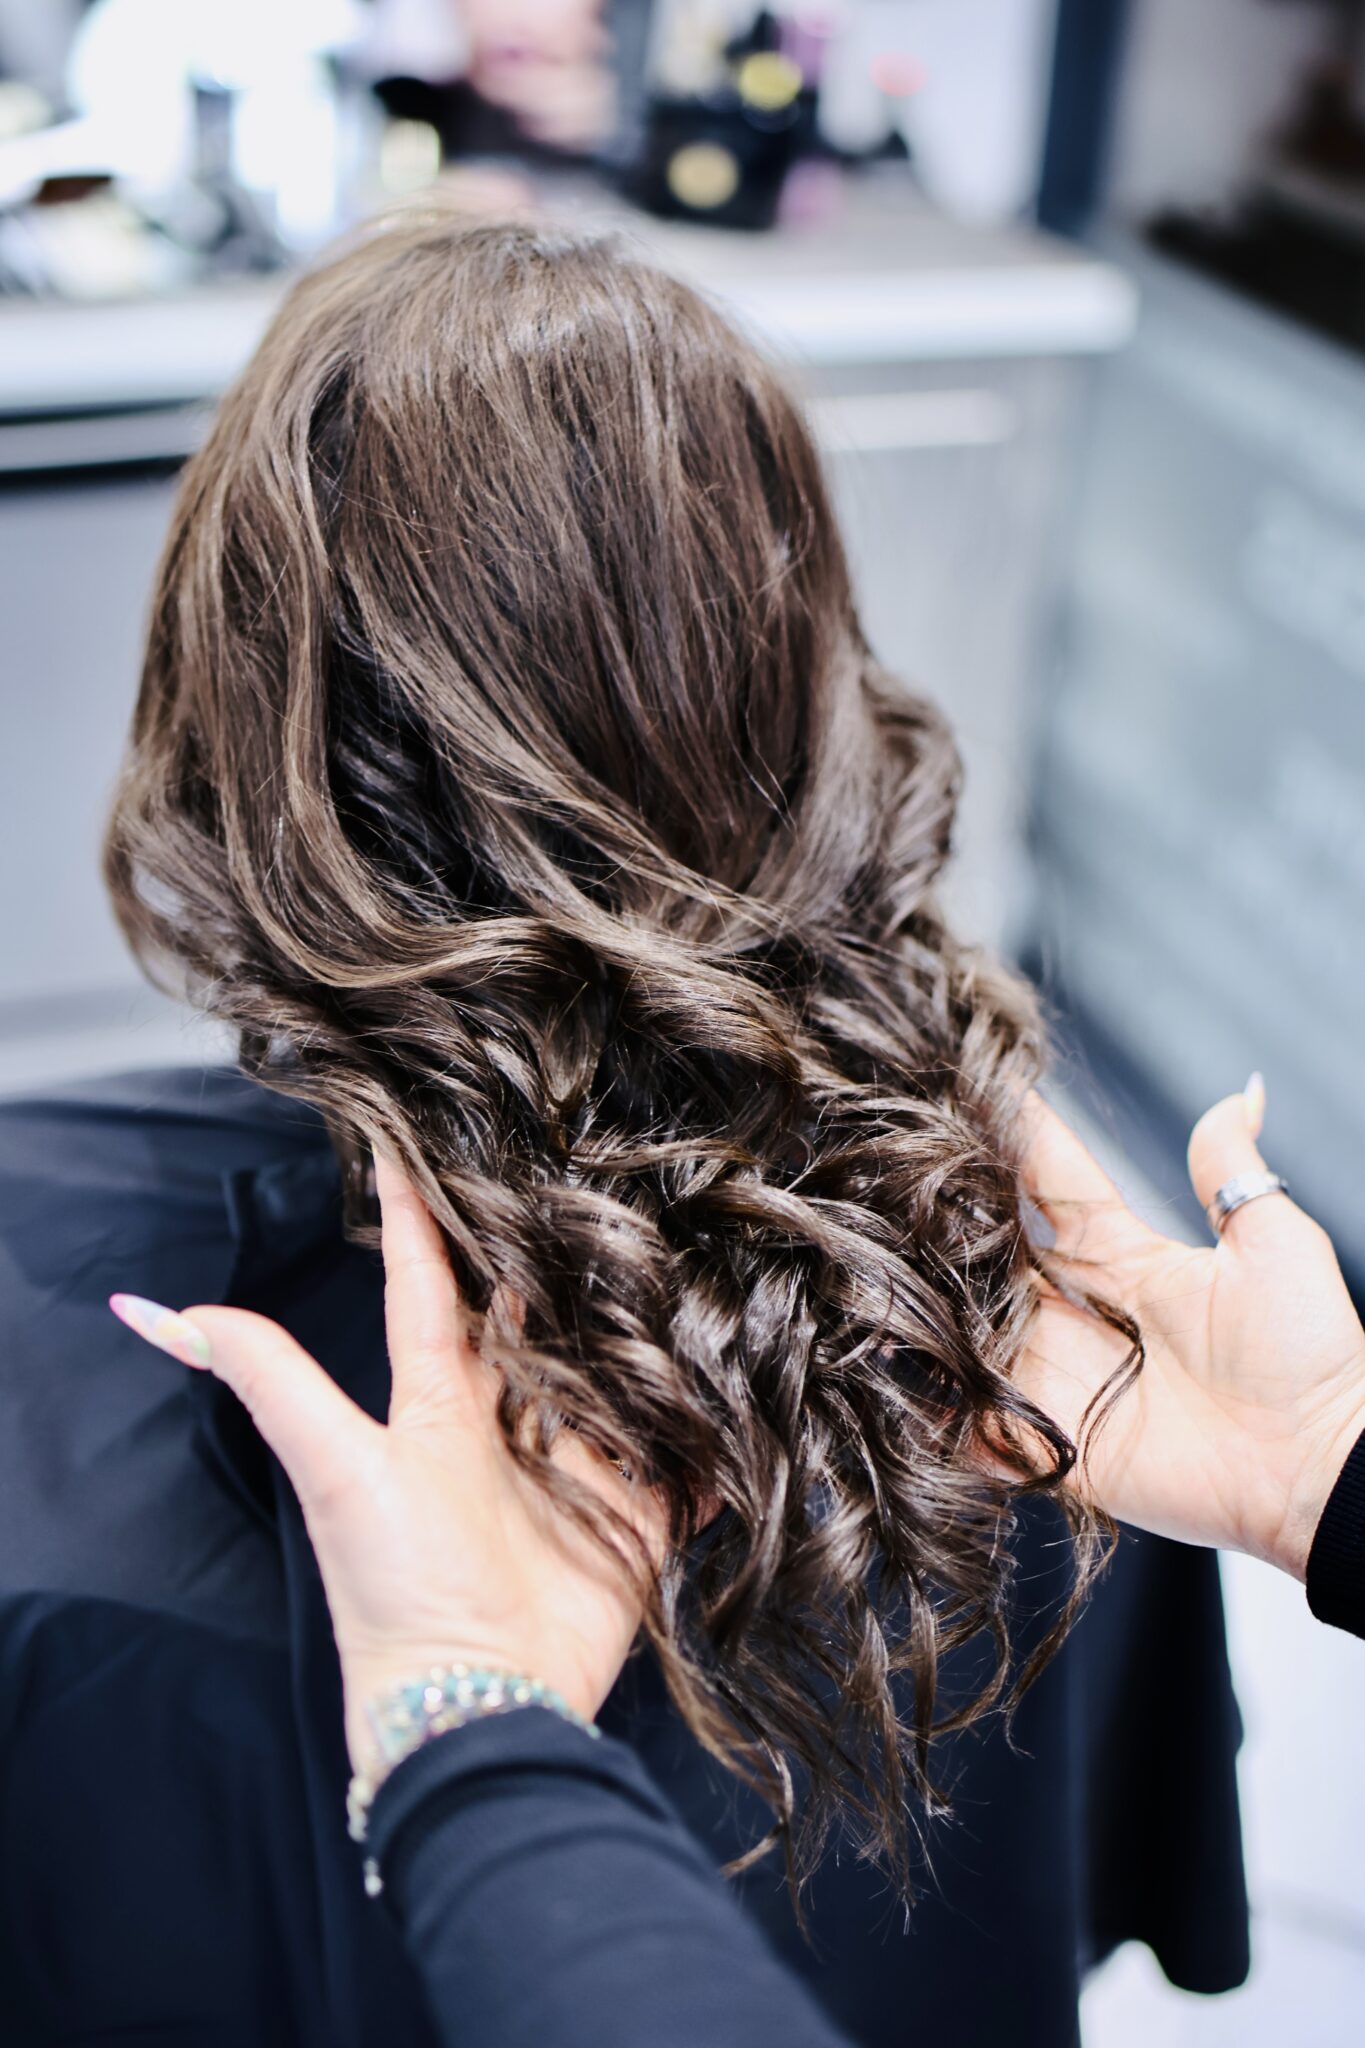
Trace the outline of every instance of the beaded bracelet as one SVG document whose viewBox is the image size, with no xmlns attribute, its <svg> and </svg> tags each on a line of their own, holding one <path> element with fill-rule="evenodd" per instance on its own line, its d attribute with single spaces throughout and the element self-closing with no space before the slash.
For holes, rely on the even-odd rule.
<svg viewBox="0 0 1365 2048">
<path fill-rule="evenodd" d="M 456 1664 L 433 1668 L 418 1679 L 400 1685 L 368 1705 L 367 1713 L 382 1761 L 378 1770 L 353 1775 L 347 1793 L 348 1830 L 352 1840 L 362 1844 L 367 1838 L 370 1809 L 381 1784 L 399 1762 L 434 1738 L 474 1720 L 537 1705 L 553 1712 L 596 1739 L 601 1730 L 572 1707 L 562 1695 L 539 1680 L 498 1670 Z M 371 1897 L 382 1892 L 382 1880 L 374 1858 L 365 1859 L 365 1889 Z"/>
</svg>

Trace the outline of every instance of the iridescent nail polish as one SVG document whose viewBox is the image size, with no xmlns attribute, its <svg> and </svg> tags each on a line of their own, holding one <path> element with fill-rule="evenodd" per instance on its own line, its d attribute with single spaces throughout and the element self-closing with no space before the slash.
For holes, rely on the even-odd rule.
<svg viewBox="0 0 1365 2048">
<path fill-rule="evenodd" d="M 1266 1101 L 1265 1083 L 1260 1072 L 1256 1070 L 1250 1077 L 1244 1089 L 1244 1098 L 1246 1105 L 1248 1122 L 1253 1138 L 1258 1137 L 1263 1125 Z"/>
<path fill-rule="evenodd" d="M 209 1366 L 211 1357 L 209 1341 L 204 1332 L 178 1312 L 149 1299 L 129 1294 L 116 1293 L 109 1297 L 109 1308 L 135 1333 L 188 1366 L 203 1370 Z"/>
</svg>

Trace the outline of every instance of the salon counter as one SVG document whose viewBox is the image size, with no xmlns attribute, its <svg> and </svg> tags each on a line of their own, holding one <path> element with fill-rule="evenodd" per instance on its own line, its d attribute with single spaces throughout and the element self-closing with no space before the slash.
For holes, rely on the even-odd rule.
<svg viewBox="0 0 1365 2048">
<path fill-rule="evenodd" d="M 888 666 L 942 701 L 961 737 L 969 771 L 956 885 L 958 918 L 985 939 L 1009 944 L 1028 883 L 1021 822 L 1041 652 L 1053 594 L 1055 540 L 1073 466 L 1072 434 L 1090 363 L 1124 344 L 1135 322 L 1135 292 L 1123 271 L 1030 232 L 963 229 L 875 184 L 858 192 L 840 223 L 766 236 L 727 234 L 620 216 L 626 233 L 711 294 L 792 368 L 806 392 L 840 506 L 869 636 Z M 181 1013 L 141 989 L 107 911 L 98 880 L 98 839 L 135 686 L 143 612 L 180 462 L 202 438 L 212 403 L 250 353 L 285 285 L 270 279 L 152 303 L 69 305 L 0 304 L 0 615 L 7 743 L 0 751 L 0 1094 L 79 1072 L 189 1057 L 198 1049 Z"/>
<path fill-rule="evenodd" d="M 1126 340 L 1134 327 L 1135 290 L 1123 271 L 1035 233 L 965 228 L 879 184 L 854 189 L 848 207 L 829 223 L 767 235 L 721 232 L 654 221 L 592 200 L 555 209 L 568 217 L 613 222 L 638 244 L 724 302 L 736 318 L 777 353 L 811 369 L 892 361 L 994 360 L 1106 353 Z M 288 284 L 287 278 L 226 282 L 164 299 L 92 303 L 0 302 L 0 473 L 84 461 L 156 459 L 193 445 L 196 409 L 219 395 L 248 358 Z M 96 420 L 114 413 L 124 420 L 122 433 L 96 430 Z M 70 422 L 72 432 L 43 436 L 58 421 Z M 145 415 L 141 441 L 127 417 Z"/>
</svg>

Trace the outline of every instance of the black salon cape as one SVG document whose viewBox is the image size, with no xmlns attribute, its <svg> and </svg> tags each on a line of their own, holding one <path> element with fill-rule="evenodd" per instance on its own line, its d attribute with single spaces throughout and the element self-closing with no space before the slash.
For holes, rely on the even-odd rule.
<svg viewBox="0 0 1365 2048">
<path fill-rule="evenodd" d="M 63 1088 L 39 1101 L 0 1104 L 0 2041 L 10 2048 L 50 2043 L 399 2048 L 433 2039 L 420 1994 L 389 1917 L 366 1898 L 343 1816 L 346 1775 L 338 1674 L 322 1590 L 292 1491 L 230 1394 L 139 1342 L 106 1309 L 109 1292 L 246 1305 L 282 1321 L 372 1413 L 383 1413 L 387 1382 L 378 1258 L 342 1239 L 337 1166 L 319 1119 L 229 1072 L 163 1071 Z M 998 1724 L 946 1747 L 940 1769 L 956 1785 L 956 1820 L 933 1835 L 934 1872 L 908 1922 L 878 1875 L 845 1853 L 816 1875 L 809 1946 L 797 1934 L 772 1862 L 742 1882 L 744 1901 L 858 2042 L 1062 2048 L 1075 2039 L 1078 1973 L 1121 1939 L 1148 1940 L 1175 1982 L 1200 1990 L 1228 1988 L 1246 1974 L 1246 1915 L 1234 1778 L 1237 1734 L 1214 1559 L 1160 1541 L 1128 1539 L 1075 1635 L 1022 1705 L 1011 1747 Z M 631 1666 L 607 1713 L 719 1861 L 754 1841 L 761 1816 L 690 1743 L 646 1665 Z M 1051 1511 L 1039 1511 L 1020 1537 L 1021 1637 L 1037 1625 L 1028 1610 L 1056 1596 L 1062 1547 Z"/>
</svg>

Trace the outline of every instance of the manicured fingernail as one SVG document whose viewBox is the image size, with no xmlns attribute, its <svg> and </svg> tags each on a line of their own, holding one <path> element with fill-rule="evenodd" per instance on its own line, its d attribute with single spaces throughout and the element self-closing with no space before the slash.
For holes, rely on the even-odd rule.
<svg viewBox="0 0 1365 2048">
<path fill-rule="evenodd" d="M 133 1295 L 117 1293 L 109 1297 L 109 1308 L 135 1333 L 188 1366 L 200 1369 L 209 1367 L 211 1356 L 209 1340 L 203 1331 L 181 1314 L 151 1300 Z"/>
<path fill-rule="evenodd" d="M 1263 1124 L 1266 1102 L 1265 1084 L 1261 1072 L 1257 1071 L 1250 1076 L 1243 1093 L 1252 1137 L 1258 1137 Z"/>
</svg>

